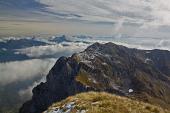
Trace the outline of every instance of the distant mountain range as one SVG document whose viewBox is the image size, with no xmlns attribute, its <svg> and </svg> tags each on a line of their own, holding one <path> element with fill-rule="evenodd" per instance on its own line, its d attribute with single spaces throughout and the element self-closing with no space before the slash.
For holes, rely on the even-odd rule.
<svg viewBox="0 0 170 113">
<path fill-rule="evenodd" d="M 24 104 L 20 110 L 20 113 L 40 113 L 46 110 L 51 105 L 55 102 L 60 101 L 70 96 L 81 92 L 94 91 L 100 91 L 127 97 L 135 100 L 142 101 L 153 104 L 153 105 L 160 106 L 168 110 L 170 106 L 170 52 L 166 50 L 145 50 L 131 49 L 123 46 L 110 43 L 103 44 L 95 43 L 87 48 L 82 52 L 74 54 L 70 57 L 62 57 L 58 59 L 58 60 L 47 76 L 47 81 L 38 85 L 38 86 L 33 89 L 33 95 L 32 99 Z"/>
<path fill-rule="evenodd" d="M 91 42 L 87 40 L 92 37 L 84 36 L 82 39 L 82 36 L 68 36 L 62 35 L 60 36 L 55 36 L 47 38 L 34 38 L 30 37 L 26 38 L 17 38 L 13 37 L 0 40 L 0 62 L 18 61 L 26 60 L 35 58 L 29 56 L 24 53 L 22 53 L 20 52 L 21 48 L 23 50 L 27 48 L 36 47 L 34 48 L 52 46 L 58 45 L 61 45 L 65 47 L 70 46 L 70 43 L 75 43 L 80 44 L 78 43 L 84 44 L 82 43 L 89 45 L 87 44 L 91 44 Z M 57 58 L 56 55 L 45 55 L 47 56 L 43 56 L 35 57 L 38 58 Z"/>
</svg>

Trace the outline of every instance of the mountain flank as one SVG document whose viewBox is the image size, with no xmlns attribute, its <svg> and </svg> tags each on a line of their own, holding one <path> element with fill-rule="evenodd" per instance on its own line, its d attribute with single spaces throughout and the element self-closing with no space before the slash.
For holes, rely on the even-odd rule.
<svg viewBox="0 0 170 113">
<path fill-rule="evenodd" d="M 165 109 L 169 109 L 170 105 L 170 52 L 165 50 L 141 50 L 129 48 L 111 43 L 102 44 L 96 43 L 87 48 L 82 52 L 73 54 L 71 57 L 62 57 L 58 59 L 56 63 L 50 71 L 46 79 L 47 79 L 45 83 L 42 83 L 33 89 L 33 95 L 32 99 L 24 104 L 20 109 L 20 113 L 41 113 L 46 110 L 47 110 L 49 106 L 56 102 L 60 101 L 70 96 L 78 93 L 90 91 L 105 92 L 121 96 L 124 96 L 132 99 L 149 103 L 154 105 L 163 107 Z"/>
</svg>

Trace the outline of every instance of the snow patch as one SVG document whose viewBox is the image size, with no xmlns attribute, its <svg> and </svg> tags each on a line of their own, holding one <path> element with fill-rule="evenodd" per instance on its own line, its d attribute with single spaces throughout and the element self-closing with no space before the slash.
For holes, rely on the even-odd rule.
<svg viewBox="0 0 170 113">
<path fill-rule="evenodd" d="M 93 83 L 95 83 L 96 85 L 97 81 L 93 79 Z"/>
<path fill-rule="evenodd" d="M 77 111 L 74 113 L 85 113 L 88 111 L 86 110 L 76 110 L 75 106 L 76 106 L 76 103 L 75 102 L 72 102 L 68 103 L 64 105 L 61 107 L 54 107 L 50 110 L 45 111 L 44 113 L 70 113 L 73 111 L 71 110 L 75 110 Z"/>
<path fill-rule="evenodd" d="M 149 52 L 151 51 L 146 51 L 147 54 L 151 53 Z"/>
<path fill-rule="evenodd" d="M 133 93 L 135 91 L 133 89 L 129 89 L 128 91 L 129 93 Z"/>
<path fill-rule="evenodd" d="M 145 59 L 145 63 L 147 63 L 153 60 L 150 60 L 152 59 L 147 58 Z"/>
<path fill-rule="evenodd" d="M 101 64 L 106 66 L 108 64 L 104 62 Z"/>
</svg>

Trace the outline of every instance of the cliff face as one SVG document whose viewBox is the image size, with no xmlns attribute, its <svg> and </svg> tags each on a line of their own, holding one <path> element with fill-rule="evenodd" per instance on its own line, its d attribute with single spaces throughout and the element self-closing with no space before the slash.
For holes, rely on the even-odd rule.
<svg viewBox="0 0 170 113">
<path fill-rule="evenodd" d="M 162 106 L 166 108 L 170 107 L 170 52 L 161 50 L 144 50 L 130 49 L 123 46 L 117 45 L 110 43 L 103 44 L 95 43 L 87 48 L 85 51 L 75 54 L 70 57 L 62 57 L 58 59 L 58 60 L 47 76 L 47 80 L 46 83 L 42 83 L 33 89 L 33 95 L 32 99 L 24 104 L 20 110 L 20 113 L 40 113 L 45 110 L 54 102 L 59 101 L 67 97 L 81 92 L 92 91 L 103 91 L 125 96 L 136 99 Z"/>
</svg>

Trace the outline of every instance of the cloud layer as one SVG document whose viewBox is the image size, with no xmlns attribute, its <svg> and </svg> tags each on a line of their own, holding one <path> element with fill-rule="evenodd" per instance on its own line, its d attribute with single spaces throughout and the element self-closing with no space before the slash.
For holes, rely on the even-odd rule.
<svg viewBox="0 0 170 113">
<path fill-rule="evenodd" d="M 24 49 L 20 49 L 19 52 L 21 54 L 26 54 L 27 56 L 36 58 L 43 57 L 49 57 L 58 58 L 62 56 L 69 56 L 73 53 L 81 51 L 81 50 L 85 49 L 86 46 L 87 48 L 87 44 L 79 43 L 77 44 L 72 42 L 70 43 L 63 44 L 65 45 L 64 47 L 62 44 L 48 45 L 44 46 L 32 47 Z"/>
<path fill-rule="evenodd" d="M 84 1 L 76 0 L 20 0 L 16 0 L 12 2 L 8 0 L 2 0 L 3 3 L 0 2 L 0 7 L 8 7 L 4 4 L 9 4 L 13 6 L 17 5 L 21 9 L 15 10 L 10 10 L 8 11 L 4 9 L 0 10 L 0 15 L 1 15 L 0 19 L 4 20 L 13 19 L 22 21 L 24 20 L 27 22 L 33 21 L 37 23 L 42 21 L 45 22 L 53 28 L 49 30 L 44 28 L 37 28 L 44 31 L 49 31 L 47 32 L 53 31 L 57 33 L 63 33 L 76 34 L 74 33 L 81 34 L 79 33 L 88 34 L 101 35 L 103 34 L 108 35 L 112 35 L 117 33 L 124 34 L 132 36 L 155 37 L 166 37 L 166 38 L 170 36 L 170 1 L 168 0 L 82 0 Z M 54 24 L 59 27 L 53 27 Z M 26 31 L 31 29 L 27 27 Z M 24 7 L 28 10 L 24 10 L 23 6 Z M 49 23 L 52 22 L 53 24 Z M 21 26 L 24 28 L 26 27 Z M 20 26 L 22 25 L 17 25 Z"/>
<path fill-rule="evenodd" d="M 81 1 L 73 0 L 36 0 L 38 1 L 43 4 L 44 4 L 48 5 L 47 10 L 50 12 L 61 14 L 60 16 L 62 16 L 68 19 L 74 19 L 74 18 L 82 20 L 94 21 L 115 22 L 123 18 L 125 22 L 131 23 L 144 24 L 144 23 L 150 25 L 170 25 L 170 6 L 169 1 L 161 0 L 110 0 L 85 0 Z"/>
<path fill-rule="evenodd" d="M 5 85 L 13 83 L 19 81 L 23 81 L 28 79 L 29 80 L 39 76 L 39 77 L 43 76 L 42 77 L 46 75 L 50 69 L 54 64 L 56 59 L 55 60 L 53 59 L 46 59 L 42 60 L 34 59 L 35 60 L 19 61 L 12 62 L 6 63 L 0 63 L 0 85 Z"/>
<path fill-rule="evenodd" d="M 110 34 L 107 33 L 108 35 L 117 33 L 130 35 L 131 36 L 155 37 L 169 37 L 170 33 L 166 31 L 170 29 L 170 1 L 168 0 L 114 0 L 85 0 L 81 1 L 73 0 L 38 0 L 36 1 L 46 5 L 47 5 L 42 12 L 54 17 L 61 18 L 67 20 L 85 22 L 93 23 L 98 24 L 104 24 L 108 25 L 108 30 L 107 28 L 105 32 L 106 32 L 111 29 Z"/>
</svg>

